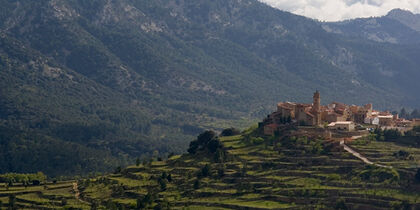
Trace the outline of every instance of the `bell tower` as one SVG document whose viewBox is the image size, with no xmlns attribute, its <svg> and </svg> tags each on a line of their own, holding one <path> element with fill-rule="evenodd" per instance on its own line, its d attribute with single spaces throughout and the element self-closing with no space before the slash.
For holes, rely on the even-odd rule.
<svg viewBox="0 0 420 210">
<path fill-rule="evenodd" d="M 315 119 L 315 125 L 320 126 L 321 124 L 321 115 L 320 94 L 318 90 L 314 93 L 313 97 L 313 101 L 312 114 L 314 115 Z"/>
<path fill-rule="evenodd" d="M 320 110 L 320 94 L 318 90 L 314 93 L 313 100 L 313 110 L 317 112 L 321 111 Z"/>
</svg>

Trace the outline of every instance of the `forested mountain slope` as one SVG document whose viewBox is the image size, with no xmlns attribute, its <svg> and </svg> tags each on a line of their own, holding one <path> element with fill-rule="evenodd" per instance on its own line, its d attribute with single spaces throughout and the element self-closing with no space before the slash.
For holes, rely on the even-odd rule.
<svg viewBox="0 0 420 210">
<path fill-rule="evenodd" d="M 1 57 L 0 122 L 3 148 L 9 152 L 0 155 L 0 171 L 32 171 L 36 168 L 50 174 L 75 173 L 106 169 L 144 155 L 183 150 L 190 139 L 204 129 L 217 129 L 230 126 L 243 127 L 265 114 L 280 100 L 300 100 L 310 102 L 312 91 L 319 89 L 325 102 L 334 100 L 359 104 L 371 102 L 382 108 L 395 108 L 420 105 L 420 97 L 416 92 L 420 87 L 417 81 L 420 75 L 418 46 L 383 43 L 327 32 L 319 22 L 277 10 L 255 0 L 158 0 L 154 1 L 142 0 L 62 0 L 20 1 L 0 0 Z M 24 161 L 21 147 L 33 152 L 34 162 Z M 64 153 L 75 157 L 62 168 L 54 167 L 65 160 Z M 106 161 L 95 153 L 107 157 Z M 56 149 L 54 143 L 63 149 Z"/>
</svg>

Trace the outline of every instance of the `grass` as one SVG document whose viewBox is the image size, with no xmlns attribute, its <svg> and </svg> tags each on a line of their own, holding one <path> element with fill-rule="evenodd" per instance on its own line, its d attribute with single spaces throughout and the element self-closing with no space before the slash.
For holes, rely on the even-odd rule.
<svg viewBox="0 0 420 210">
<path fill-rule="evenodd" d="M 137 204 L 137 200 L 135 199 L 131 199 L 125 198 L 123 199 L 113 199 L 114 202 L 122 204 L 126 204 L 131 206 L 135 206 Z"/>
<path fill-rule="evenodd" d="M 307 150 L 308 144 L 294 147 L 285 147 L 283 143 L 276 149 L 269 145 L 248 145 L 242 140 L 242 136 L 220 137 L 225 147 L 228 160 L 223 163 L 215 163 L 211 156 L 206 156 L 202 154 L 174 156 L 167 161 L 152 162 L 151 167 L 135 166 L 128 167 L 129 173 L 109 174 L 102 178 L 92 179 L 87 186 L 83 182 L 79 185 L 83 195 L 90 200 L 94 200 L 98 203 L 109 200 L 129 208 L 136 205 L 138 198 L 143 199 L 148 195 L 153 204 L 151 208 L 161 202 L 169 202 L 172 209 L 222 209 L 230 207 L 238 209 L 245 208 L 279 209 L 284 208 L 292 208 L 303 209 L 320 207 L 324 208 L 334 206 L 338 196 L 352 198 L 356 204 L 370 205 L 370 199 L 380 201 L 384 207 L 390 208 L 401 203 L 420 204 L 420 192 L 406 188 L 406 184 L 386 182 L 364 181 L 358 176 L 358 172 L 366 170 L 366 165 L 361 161 L 337 148 L 328 153 L 318 154 L 313 154 Z M 47 188 L 40 186 L 32 186 L 27 188 L 15 186 L 6 191 L 4 185 L 0 189 L 0 193 L 6 193 L 3 204 L 8 201 L 7 195 L 15 193 L 24 193 L 21 197 L 29 202 L 20 204 L 30 207 L 29 201 L 35 201 L 51 208 L 59 208 L 62 196 L 68 199 L 66 207 L 72 208 L 90 209 L 89 205 L 76 200 L 72 191 L 72 182 L 49 184 Z M 404 169 L 420 156 L 420 149 L 401 146 L 390 142 L 368 142 L 364 144 L 350 145 L 374 161 L 382 161 L 399 169 Z M 401 160 L 393 156 L 394 151 L 406 150 L 413 156 L 415 160 Z M 210 174 L 205 177 L 197 177 L 198 172 L 207 164 L 211 166 Z M 171 180 L 159 178 L 163 172 L 171 175 Z M 224 168 L 224 174 L 220 176 L 218 171 L 220 167 Z M 313 202 L 309 207 L 305 203 L 309 200 Z M 415 187 L 416 183 L 410 182 L 411 187 Z M 106 209 L 101 204 L 99 208 Z M 40 204 L 37 208 L 43 208 Z"/>
<path fill-rule="evenodd" d="M 41 198 L 38 194 L 32 193 L 30 194 L 19 195 L 16 197 L 22 199 L 35 202 L 40 203 L 46 203 L 44 204 L 51 202 L 51 200 L 43 198 Z"/>
<path fill-rule="evenodd" d="M 4 206 L 8 205 L 10 195 L 15 195 L 18 200 L 15 203 L 25 209 L 58 209 L 67 208 L 86 209 L 90 209 L 90 206 L 75 199 L 75 195 L 72 191 L 73 183 L 72 181 L 67 181 L 65 182 L 49 183 L 45 185 L 39 186 L 27 186 L 26 188 L 22 186 L 11 186 L 8 191 L 3 183 L 0 186 L 0 196 L 1 194 L 0 200 Z M 64 198 L 66 201 L 66 205 L 62 207 L 62 201 Z"/>
<path fill-rule="evenodd" d="M 399 145 L 393 142 L 368 141 L 364 141 L 366 144 L 359 144 L 356 140 L 351 146 L 371 160 L 378 163 L 392 166 L 396 168 L 416 168 L 420 167 L 420 148 L 410 147 Z M 393 154 L 400 151 L 405 151 L 410 154 L 410 158 L 405 158 L 407 159 L 397 157 Z"/>
<path fill-rule="evenodd" d="M 194 205 L 189 205 L 191 206 L 181 207 L 178 208 L 176 206 L 174 209 L 191 210 L 227 210 L 227 208 L 213 207 L 204 206 Z"/>
<path fill-rule="evenodd" d="M 132 187 L 139 187 L 147 185 L 152 183 L 150 181 L 136 180 L 124 177 L 112 177 L 111 180 L 114 180 L 121 184 L 125 186 Z"/>
<path fill-rule="evenodd" d="M 105 186 L 104 184 L 92 184 L 84 190 L 84 193 L 88 194 L 86 195 L 88 196 L 95 199 L 100 199 L 104 200 L 110 197 L 112 192 L 112 191 L 109 186 Z"/>
</svg>

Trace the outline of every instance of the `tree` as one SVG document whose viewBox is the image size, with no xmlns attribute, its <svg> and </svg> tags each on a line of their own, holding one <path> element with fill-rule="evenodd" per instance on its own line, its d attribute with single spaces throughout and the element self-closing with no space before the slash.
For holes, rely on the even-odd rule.
<svg viewBox="0 0 420 210">
<path fill-rule="evenodd" d="M 138 167 L 140 164 L 140 159 L 138 157 L 136 160 L 136 166 Z"/>
<path fill-rule="evenodd" d="M 420 118 L 420 112 L 416 109 L 415 108 L 412 112 L 410 117 L 413 118 Z"/>
<path fill-rule="evenodd" d="M 66 206 L 67 204 L 67 199 L 66 198 L 62 198 L 61 200 L 61 204 L 62 206 Z"/>
<path fill-rule="evenodd" d="M 118 208 L 116 204 L 110 199 L 109 199 L 106 204 L 106 209 L 111 210 L 117 210 Z M 138 209 L 140 209 L 139 207 Z M 138 206 L 138 203 L 137 204 Z"/>
<path fill-rule="evenodd" d="M 415 174 L 415 178 L 419 183 L 420 181 L 420 167 L 417 171 L 416 176 Z"/>
<path fill-rule="evenodd" d="M 38 180 L 33 180 L 32 183 L 32 185 L 37 186 L 41 185 L 40 184 L 40 181 Z"/>
<path fill-rule="evenodd" d="M 215 152 L 213 157 L 214 161 L 214 162 L 219 163 L 225 162 L 227 155 L 226 151 L 222 148 L 218 148 L 216 152 Z"/>
<path fill-rule="evenodd" d="M 235 128 L 231 127 L 231 128 L 224 129 L 221 133 L 220 136 L 231 136 L 238 135 L 240 134 L 240 130 L 239 130 Z"/>
<path fill-rule="evenodd" d="M 384 130 L 383 134 L 385 138 L 385 140 L 395 140 L 401 137 L 402 135 L 400 131 L 396 129 L 388 129 Z"/>
<path fill-rule="evenodd" d="M 197 140 L 200 145 L 204 145 L 214 138 L 216 135 L 214 131 L 206 131 L 204 132 L 197 137 Z"/>
<path fill-rule="evenodd" d="M 191 142 L 190 143 L 188 151 L 191 154 L 197 154 L 195 153 L 199 150 L 207 150 L 211 153 L 215 153 L 216 152 L 218 148 L 222 147 L 222 145 L 220 141 L 218 140 L 214 131 L 205 131 L 197 137 L 197 139 Z"/>
<path fill-rule="evenodd" d="M 405 108 L 402 108 L 400 112 L 399 116 L 403 118 L 408 118 L 409 117 L 407 111 L 406 112 Z"/>
<path fill-rule="evenodd" d="M 98 203 L 96 201 L 92 201 L 94 202 L 91 202 L 91 210 L 97 210 L 98 208 Z"/>
<path fill-rule="evenodd" d="M 196 189 L 199 189 L 200 187 L 200 183 L 199 179 L 196 179 L 193 186 L 195 190 Z"/>
<path fill-rule="evenodd" d="M 225 174 L 225 168 L 223 164 L 222 166 L 218 168 L 217 173 L 218 171 L 218 177 L 220 178 L 224 176 Z"/>
<path fill-rule="evenodd" d="M 115 169 L 114 174 L 117 174 L 121 172 L 122 170 L 121 166 L 119 166 Z"/>
<path fill-rule="evenodd" d="M 138 198 L 136 201 L 136 209 L 143 209 L 147 206 L 143 203 L 143 199 Z M 108 206 L 107 207 L 108 209 Z"/>
<path fill-rule="evenodd" d="M 199 144 L 196 140 L 191 142 L 190 143 L 188 151 L 187 149 L 188 153 L 193 154 L 195 154 L 197 151 L 199 147 Z"/>
<path fill-rule="evenodd" d="M 16 196 L 12 194 L 13 195 L 9 195 L 9 209 L 17 209 L 16 204 Z"/>
<path fill-rule="evenodd" d="M 166 171 L 162 172 L 161 177 L 163 179 L 167 179 L 167 175 L 168 176 L 166 172 L 164 172 Z"/>
<path fill-rule="evenodd" d="M 336 203 L 334 209 L 341 210 L 347 210 L 348 208 L 346 205 L 346 203 L 344 199 L 340 198 L 336 201 Z"/>
<path fill-rule="evenodd" d="M 167 187 L 166 179 L 164 179 L 160 177 L 159 176 L 158 181 L 161 191 L 165 191 Z"/>
<path fill-rule="evenodd" d="M 206 164 L 201 170 L 198 175 L 198 177 L 207 177 L 211 175 L 211 169 L 209 164 Z"/>
<path fill-rule="evenodd" d="M 145 196 L 142 200 L 143 203 L 146 204 L 151 204 L 153 201 L 153 197 L 154 197 L 152 193 L 151 192 L 147 192 L 149 193 L 145 195 Z"/>
<path fill-rule="evenodd" d="M 152 209 L 157 210 L 165 210 L 170 209 L 170 206 L 168 201 L 164 201 L 160 202 Z"/>
<path fill-rule="evenodd" d="M 221 144 L 219 140 L 215 138 L 215 139 L 210 140 L 207 145 L 208 150 L 212 153 L 215 153 L 220 146 L 221 148 Z"/>
</svg>

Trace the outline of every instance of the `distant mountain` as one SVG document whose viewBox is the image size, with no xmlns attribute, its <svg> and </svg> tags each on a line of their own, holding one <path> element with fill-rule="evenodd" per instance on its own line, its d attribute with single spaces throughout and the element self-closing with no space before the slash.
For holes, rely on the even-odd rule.
<svg viewBox="0 0 420 210">
<path fill-rule="evenodd" d="M 323 27 L 326 31 L 335 33 L 350 37 L 356 37 L 363 38 L 379 42 L 384 42 L 396 44 L 420 44 L 420 14 L 414 14 L 409 11 L 398 9 L 394 9 L 385 16 L 381 17 L 363 18 L 338 22 L 332 22 L 322 23 Z"/>
<path fill-rule="evenodd" d="M 418 32 L 420 32 L 420 14 L 414 14 L 411 12 L 406 10 L 398 9 L 394 9 L 388 13 L 386 17 L 392 19 L 396 20 L 405 25 Z"/>
<path fill-rule="evenodd" d="M 279 100 L 311 101 L 311 94 L 316 89 L 321 91 L 322 102 L 337 101 L 360 104 L 371 103 L 380 108 L 414 107 L 419 105 L 420 52 L 414 34 L 410 45 L 393 44 L 373 41 L 362 36 L 331 32 L 339 28 L 272 8 L 255 0 L 105 0 L 66 0 L 18 1 L 0 0 L 0 97 L 0 121 L 3 149 L 9 152 L 0 154 L 0 172 L 13 171 L 24 172 L 38 169 L 50 174 L 74 173 L 107 170 L 114 166 L 132 161 L 138 156 L 163 155 L 184 150 L 190 140 L 204 129 L 219 129 L 232 126 L 245 127 L 274 108 Z M 401 29 L 408 34 L 417 32 L 393 19 L 388 18 L 397 33 Z M 32 162 L 24 161 L 24 153 L 19 151 L 33 151 Z M 67 159 L 64 154 L 70 154 L 71 160 L 61 168 L 57 166 Z M 326 26 L 335 29 L 326 32 Z"/>
</svg>

